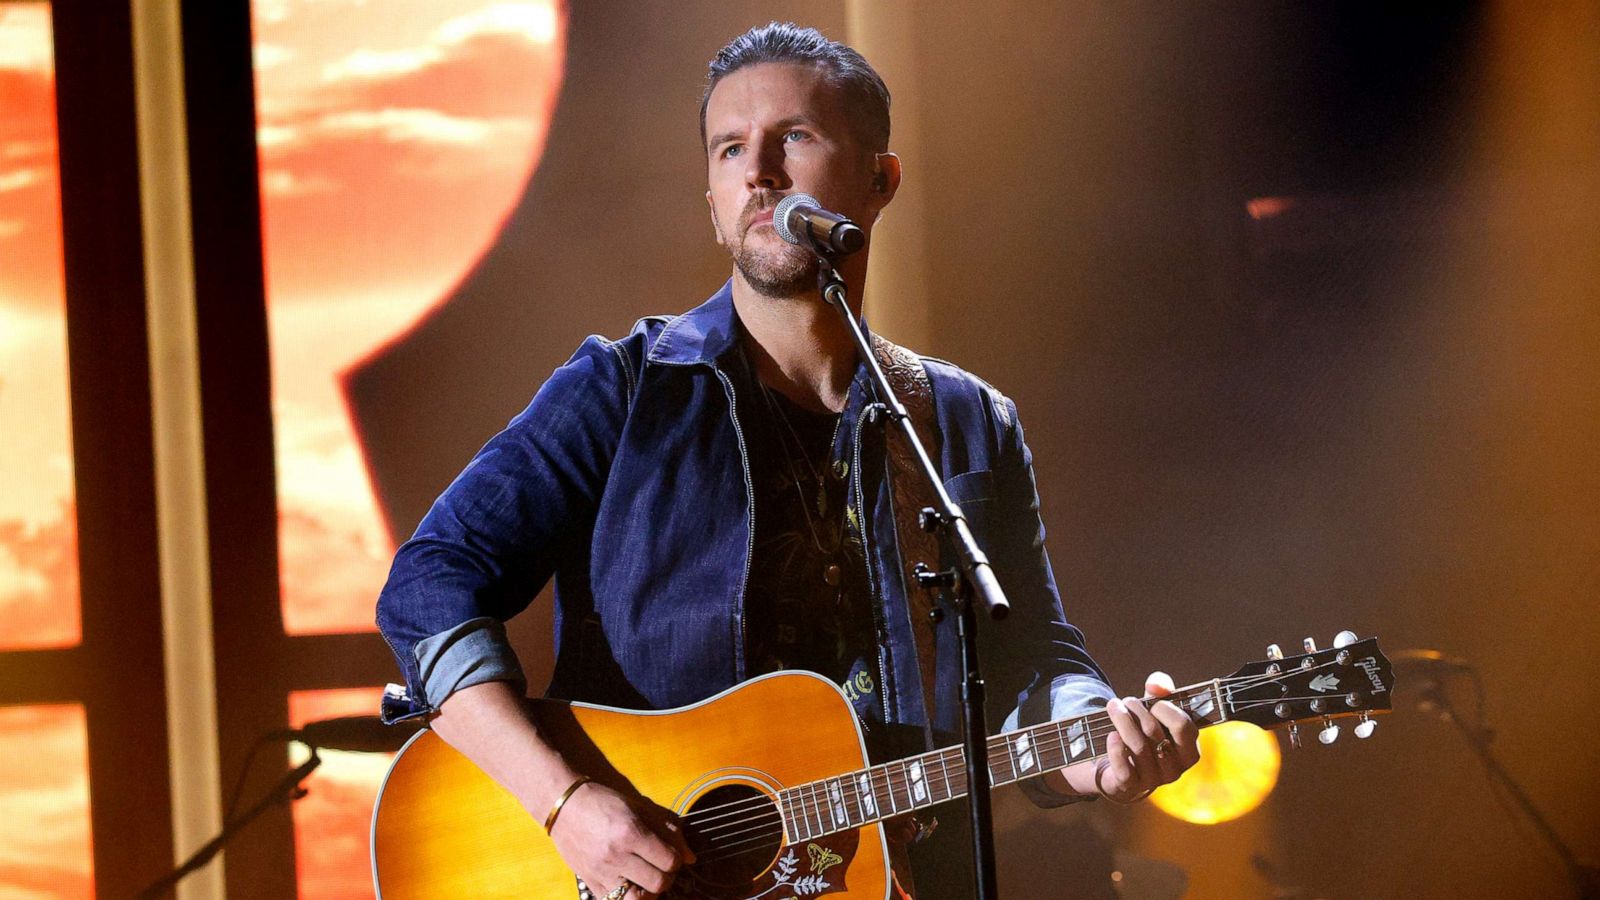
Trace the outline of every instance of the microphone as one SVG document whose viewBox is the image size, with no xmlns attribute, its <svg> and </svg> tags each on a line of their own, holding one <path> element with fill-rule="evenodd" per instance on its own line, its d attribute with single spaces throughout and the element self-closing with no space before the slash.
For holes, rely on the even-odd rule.
<svg viewBox="0 0 1600 900">
<path fill-rule="evenodd" d="M 311 722 L 298 729 L 286 729 L 273 733 L 278 738 L 299 742 L 318 749 L 374 753 L 393 752 L 399 750 L 419 728 L 408 721 L 386 726 L 378 716 L 346 716 Z"/>
<path fill-rule="evenodd" d="M 778 235 L 789 243 L 809 247 L 821 255 L 843 256 L 861 250 L 865 243 L 865 234 L 858 226 L 846 217 L 822 208 L 815 198 L 805 193 L 792 193 L 782 198 L 773 211 L 773 225 Z"/>
</svg>

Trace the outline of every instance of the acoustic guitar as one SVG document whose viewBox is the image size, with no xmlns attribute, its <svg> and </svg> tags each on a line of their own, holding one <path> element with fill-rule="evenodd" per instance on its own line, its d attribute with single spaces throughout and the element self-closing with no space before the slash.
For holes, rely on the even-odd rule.
<svg viewBox="0 0 1600 900">
<path fill-rule="evenodd" d="M 793 671 L 755 678 L 697 704 L 671 710 L 642 712 L 544 700 L 529 701 L 541 727 L 581 770 L 615 789 L 640 795 L 676 814 L 698 861 L 681 869 L 667 897 L 677 900 L 781 900 L 827 896 L 834 900 L 887 898 L 891 877 L 883 820 L 961 797 L 967 793 L 963 750 L 958 746 L 870 766 L 858 721 L 839 687 L 812 673 Z M 423 729 L 400 750 L 381 788 L 374 812 L 371 846 L 375 886 L 381 900 L 412 898 L 579 898 L 589 896 L 540 827 L 510 794 L 431 732 Z M 1319 739 L 1330 744 L 1340 729 L 1334 719 L 1357 716 L 1356 735 L 1371 735 L 1372 715 L 1391 709 L 1392 668 L 1373 640 L 1342 632 L 1332 648 L 1285 657 L 1272 646 L 1267 659 L 1244 666 L 1228 676 L 1183 687 L 1168 698 L 1203 728 L 1231 720 L 1290 729 L 1296 743 L 1299 721 L 1320 721 Z M 987 740 L 989 776 L 996 787 L 1104 755 L 1106 738 L 1115 728 L 1101 712 L 999 734 Z"/>
</svg>

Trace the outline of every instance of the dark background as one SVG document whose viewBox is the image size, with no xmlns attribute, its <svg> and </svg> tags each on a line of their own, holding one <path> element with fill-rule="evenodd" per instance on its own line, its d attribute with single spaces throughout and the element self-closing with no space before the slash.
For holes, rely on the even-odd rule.
<svg viewBox="0 0 1600 900">
<path fill-rule="evenodd" d="M 733 33 L 772 18 L 796 18 L 863 47 L 896 92 L 894 146 L 906 148 L 906 189 L 882 222 L 922 262 L 912 290 L 868 295 L 868 316 L 890 336 L 980 373 L 1017 400 L 1035 457 L 1051 551 L 1072 617 L 1124 693 L 1157 667 L 1187 682 L 1226 673 L 1276 642 L 1288 647 L 1349 628 L 1396 648 L 1436 647 L 1478 666 L 1497 752 L 1579 854 L 1600 857 L 1599 732 L 1591 705 L 1600 564 L 1600 378 L 1600 13 L 1589 3 L 1440 5 L 1426 12 L 1375 4 L 998 2 L 983 4 L 708 3 L 573 3 L 565 86 L 538 172 L 499 241 L 454 297 L 408 339 L 352 374 L 347 386 L 394 533 L 403 538 L 449 479 L 589 332 L 618 336 L 641 314 L 684 311 L 714 291 L 729 269 L 706 220 L 695 114 L 706 59 Z M 1186 867 L 1196 896 L 1272 896 L 1251 854 L 1318 896 L 1564 896 L 1558 864 L 1492 789 L 1458 737 L 1403 691 L 1373 740 L 1287 752 L 1279 788 L 1264 807 L 1239 822 L 1206 828 L 1101 804 L 1046 815 L 1004 798 L 1008 891 L 1061 883 L 1050 867 L 1083 854 L 1047 851 L 1090 836 Z M 529 668 L 548 666 L 546 604 L 519 623 Z M 1470 683 L 1447 685 L 1470 708 Z"/>
</svg>

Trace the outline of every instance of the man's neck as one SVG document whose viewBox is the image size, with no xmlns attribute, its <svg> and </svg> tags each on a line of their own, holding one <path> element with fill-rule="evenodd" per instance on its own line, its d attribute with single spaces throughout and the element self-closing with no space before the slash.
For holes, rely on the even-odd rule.
<svg viewBox="0 0 1600 900">
<path fill-rule="evenodd" d="M 805 408 L 820 412 L 842 412 L 858 362 L 858 351 L 848 329 L 836 310 L 813 291 L 794 296 L 772 297 L 756 293 L 737 272 L 733 278 L 733 300 L 747 339 L 747 351 L 761 381 Z M 854 314 L 860 316 L 859 282 L 845 273 Z"/>
</svg>

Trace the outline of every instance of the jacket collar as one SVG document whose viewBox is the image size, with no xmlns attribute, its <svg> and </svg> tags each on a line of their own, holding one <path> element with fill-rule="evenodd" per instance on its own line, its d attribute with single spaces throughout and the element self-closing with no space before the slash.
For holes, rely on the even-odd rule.
<svg viewBox="0 0 1600 900">
<path fill-rule="evenodd" d="M 738 344 L 740 332 L 739 318 L 732 298 L 731 277 L 717 292 L 699 306 L 669 320 L 649 351 L 649 362 L 671 365 L 716 364 L 718 359 Z M 865 363 L 859 363 L 854 378 L 857 392 L 870 391 L 871 378 Z M 862 324 L 870 339 L 871 333 L 863 317 Z"/>
<path fill-rule="evenodd" d="M 739 335 L 739 319 L 733 303 L 730 279 L 710 298 L 700 305 L 670 320 L 665 326 L 650 350 L 648 358 L 650 362 L 672 365 L 711 364 L 737 344 Z"/>
</svg>

